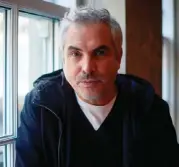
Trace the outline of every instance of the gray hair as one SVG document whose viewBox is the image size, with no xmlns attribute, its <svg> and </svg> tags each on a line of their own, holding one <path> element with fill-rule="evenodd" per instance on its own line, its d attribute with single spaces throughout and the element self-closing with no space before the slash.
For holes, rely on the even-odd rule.
<svg viewBox="0 0 179 167">
<path fill-rule="evenodd" d="M 79 7 L 77 8 L 68 10 L 70 11 L 66 13 L 65 12 L 64 18 L 61 20 L 60 25 L 60 48 L 63 49 L 64 45 L 65 38 L 65 34 L 72 23 L 87 23 L 85 22 L 92 23 L 104 23 L 108 25 L 111 29 L 111 31 L 115 48 L 117 52 L 121 49 L 122 41 L 122 33 L 121 28 L 118 22 L 112 17 L 107 9 L 96 9 L 89 7 Z"/>
</svg>

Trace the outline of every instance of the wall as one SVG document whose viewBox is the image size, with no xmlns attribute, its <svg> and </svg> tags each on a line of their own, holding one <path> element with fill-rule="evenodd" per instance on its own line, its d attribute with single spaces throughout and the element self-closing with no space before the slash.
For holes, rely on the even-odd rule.
<svg viewBox="0 0 179 167">
<path fill-rule="evenodd" d="M 176 120 L 177 124 L 176 126 L 178 134 L 178 142 L 179 140 L 179 29 L 178 31 L 179 23 L 179 1 L 177 0 L 176 1 L 175 8 L 176 14 L 175 21 L 176 33 L 175 31 L 176 35 L 176 63 L 175 67 L 176 77 L 175 76 L 176 80 L 176 84 L 175 88 L 176 92 L 175 100 L 176 108 Z"/>
<path fill-rule="evenodd" d="M 69 8 L 71 7 L 75 7 L 76 5 L 76 0 L 45 0 L 43 1 L 50 2 L 55 3 L 55 4 Z"/>
<path fill-rule="evenodd" d="M 170 107 L 170 114 L 171 114 L 174 125 L 176 125 L 176 121 L 175 119 L 176 115 L 175 100 L 175 57 L 175 41 L 174 22 L 174 0 L 162 0 L 162 30 L 163 42 L 162 65 L 162 95 L 163 99 L 167 101 Z"/>
<path fill-rule="evenodd" d="M 126 0 L 126 36 L 127 46 L 126 48 L 127 52 L 126 57 L 126 69 L 127 73 L 131 73 L 146 79 L 152 83 L 157 93 L 161 96 L 162 84 L 161 85 L 162 77 L 162 12 L 161 8 L 162 8 L 161 0 L 150 1 L 138 0 Z"/>
</svg>

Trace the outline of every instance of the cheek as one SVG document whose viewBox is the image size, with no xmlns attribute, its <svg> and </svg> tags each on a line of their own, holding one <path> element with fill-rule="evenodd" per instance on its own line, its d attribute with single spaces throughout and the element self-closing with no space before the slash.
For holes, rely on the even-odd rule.
<svg viewBox="0 0 179 167">
<path fill-rule="evenodd" d="M 66 77 L 69 83 L 70 81 L 71 85 L 73 82 L 73 85 L 76 80 L 76 76 L 79 74 L 80 70 L 78 66 L 74 64 L 67 61 L 66 60 L 63 67 L 65 67 L 63 69 Z"/>
<path fill-rule="evenodd" d="M 99 65 L 98 68 L 101 72 L 101 73 L 106 74 L 114 74 L 118 71 L 119 65 L 119 63 L 115 60 L 110 60 L 106 61 Z"/>
</svg>

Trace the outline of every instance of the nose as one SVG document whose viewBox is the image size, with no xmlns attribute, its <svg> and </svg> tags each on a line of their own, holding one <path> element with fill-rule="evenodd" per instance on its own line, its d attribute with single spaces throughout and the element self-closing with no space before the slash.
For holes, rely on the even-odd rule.
<svg viewBox="0 0 179 167">
<path fill-rule="evenodd" d="M 89 55 L 85 55 L 83 58 L 82 65 L 81 64 L 82 68 L 82 71 L 87 74 L 89 74 L 93 73 L 96 69 L 96 63 L 94 59 L 91 59 L 93 58 Z"/>
</svg>

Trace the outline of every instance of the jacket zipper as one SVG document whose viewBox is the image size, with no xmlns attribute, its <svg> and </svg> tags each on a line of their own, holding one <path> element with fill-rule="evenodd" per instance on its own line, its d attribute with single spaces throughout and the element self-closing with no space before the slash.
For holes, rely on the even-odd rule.
<svg viewBox="0 0 179 167">
<path fill-rule="evenodd" d="M 59 136 L 60 134 L 59 138 L 58 147 L 58 164 L 57 162 L 58 166 L 58 167 L 62 167 L 60 165 L 61 161 L 60 154 L 61 143 L 62 133 L 62 126 L 59 126 L 61 134 L 60 132 Z M 59 121 L 59 124 L 62 125 L 62 121 L 61 121 L 60 117 L 57 116 L 57 114 L 54 114 L 56 113 L 47 107 L 43 105 L 37 104 L 34 102 L 33 101 L 34 104 L 40 107 L 42 107 L 46 109 L 52 113 Z"/>
</svg>

